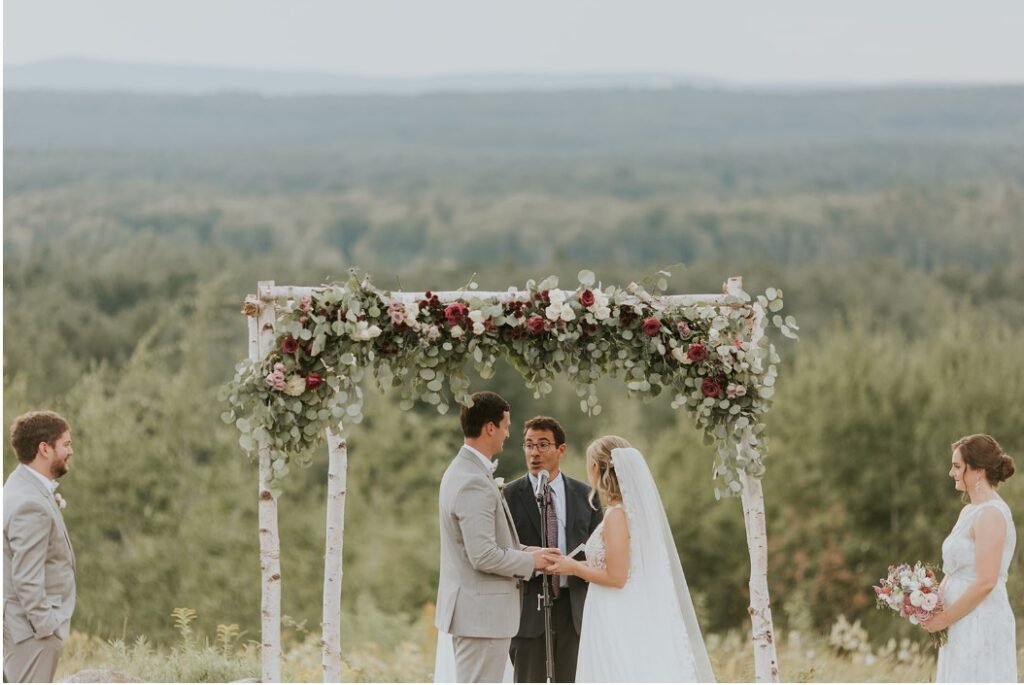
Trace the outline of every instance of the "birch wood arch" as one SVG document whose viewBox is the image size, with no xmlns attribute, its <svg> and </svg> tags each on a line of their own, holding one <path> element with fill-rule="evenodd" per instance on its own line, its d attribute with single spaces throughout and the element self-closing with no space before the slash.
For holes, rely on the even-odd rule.
<svg viewBox="0 0 1024 685">
<path fill-rule="evenodd" d="M 424 400 L 445 414 L 453 403 L 471 404 L 466 366 L 471 363 L 482 378 L 489 378 L 499 355 L 515 367 L 538 398 L 550 392 L 555 374 L 574 381 L 582 410 L 592 416 L 601 413 L 594 382 L 601 377 L 623 375 L 630 396 L 647 397 L 674 391 L 673 408 L 689 411 L 708 444 L 716 445 L 715 496 L 740 496 L 751 566 L 749 587 L 756 682 L 780 681 L 767 583 L 767 541 L 762 484 L 764 416 L 770 407 L 779 358 L 764 333 L 769 324 L 795 339 L 793 317 L 781 317 L 782 293 L 772 288 L 753 299 L 743 291 L 741 278 L 729 278 L 721 294 L 667 295 L 665 279 L 658 277 L 649 290 L 639 285 L 601 288 L 590 271 L 581 271 L 576 290 L 560 290 L 554 277 L 505 292 L 477 292 L 471 289 L 435 293 L 385 292 L 354 273 L 347 283 L 315 287 L 279 286 L 266 280 L 244 301 L 249 330 L 249 353 L 224 393 L 230 407 L 221 418 L 238 426 L 241 446 L 259 462 L 258 512 L 262 587 L 261 602 L 262 682 L 281 682 L 281 578 L 277 486 L 298 454 L 326 437 L 329 458 L 322 638 L 323 681 L 341 681 L 340 622 L 348 425 L 362 420 L 362 383 L 366 370 L 374 371 L 377 382 L 402 388 L 404 409 Z"/>
</svg>

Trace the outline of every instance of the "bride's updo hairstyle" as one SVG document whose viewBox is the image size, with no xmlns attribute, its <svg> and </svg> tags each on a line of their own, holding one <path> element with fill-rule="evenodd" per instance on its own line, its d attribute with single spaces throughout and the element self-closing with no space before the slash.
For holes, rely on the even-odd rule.
<svg viewBox="0 0 1024 685">
<path fill-rule="evenodd" d="M 1009 479 L 1015 472 L 1015 466 L 1013 458 L 1004 452 L 998 442 L 992 437 L 986 434 L 976 434 L 961 438 L 952 444 L 952 451 L 959 449 L 964 463 L 972 469 L 983 469 L 988 483 L 993 486 Z"/>
<path fill-rule="evenodd" d="M 606 505 L 612 500 L 621 500 L 622 496 L 617 475 L 612 464 L 612 449 L 632 447 L 629 442 L 619 436 L 609 435 L 596 439 L 587 447 L 586 454 L 589 475 L 590 464 L 594 464 L 597 472 L 597 479 L 596 488 L 592 486 L 589 496 L 589 501 L 592 508 L 596 509 L 593 498 L 595 493 L 599 495 L 602 504 Z"/>
</svg>

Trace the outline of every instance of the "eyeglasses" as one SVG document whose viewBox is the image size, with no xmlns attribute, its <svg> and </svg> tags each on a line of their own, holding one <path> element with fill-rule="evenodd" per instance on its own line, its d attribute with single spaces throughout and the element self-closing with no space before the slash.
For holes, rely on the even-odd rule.
<svg viewBox="0 0 1024 685">
<path fill-rule="evenodd" d="M 527 442 L 523 444 L 524 452 L 529 452 L 535 449 L 539 451 L 544 452 L 554 446 L 554 443 L 546 440 L 542 440 L 536 443 Z"/>
</svg>

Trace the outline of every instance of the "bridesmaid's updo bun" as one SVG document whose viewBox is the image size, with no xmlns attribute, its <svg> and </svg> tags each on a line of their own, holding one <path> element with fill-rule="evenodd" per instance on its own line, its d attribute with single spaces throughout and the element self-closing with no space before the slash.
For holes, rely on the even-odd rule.
<svg viewBox="0 0 1024 685">
<path fill-rule="evenodd" d="M 1015 472 L 1015 464 L 1013 459 L 1010 455 L 1003 453 L 1001 461 L 996 469 L 995 476 L 1000 482 L 1008 480 Z"/>
<path fill-rule="evenodd" d="M 1004 452 L 998 442 L 992 437 L 986 434 L 976 434 L 961 438 L 952 444 L 953 451 L 959 450 L 965 464 L 972 469 L 983 469 L 988 483 L 994 486 L 1009 479 L 1015 472 L 1015 466 L 1013 458 Z"/>
</svg>

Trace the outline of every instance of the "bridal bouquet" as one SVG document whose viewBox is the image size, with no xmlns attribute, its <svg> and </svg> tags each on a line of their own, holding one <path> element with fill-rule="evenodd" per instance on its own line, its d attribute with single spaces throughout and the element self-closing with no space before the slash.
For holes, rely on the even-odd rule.
<svg viewBox="0 0 1024 685">
<path fill-rule="evenodd" d="M 888 608 L 915 625 L 919 624 L 935 613 L 941 611 L 944 607 L 934 568 L 919 561 L 912 566 L 906 563 L 890 566 L 887 577 L 880 579 L 881 586 L 873 586 L 876 597 L 876 608 Z M 936 648 L 946 643 L 948 633 L 946 629 L 932 634 L 933 643 Z"/>
</svg>

